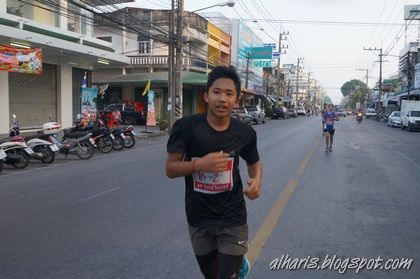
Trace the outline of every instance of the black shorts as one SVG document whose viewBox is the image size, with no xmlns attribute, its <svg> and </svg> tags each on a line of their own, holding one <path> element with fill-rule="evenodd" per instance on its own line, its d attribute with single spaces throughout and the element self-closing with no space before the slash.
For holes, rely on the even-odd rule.
<svg viewBox="0 0 420 279">
<path fill-rule="evenodd" d="M 325 133 L 329 133 L 332 137 L 334 135 L 335 131 L 335 129 L 330 130 L 325 129 L 323 130 Z"/>
<path fill-rule="evenodd" d="M 246 254 L 248 247 L 248 226 L 246 224 L 237 226 L 222 228 L 200 228 L 189 225 L 189 232 L 191 241 L 195 255 L 200 256 L 205 255 L 215 250 L 223 254 L 240 256 Z"/>
</svg>

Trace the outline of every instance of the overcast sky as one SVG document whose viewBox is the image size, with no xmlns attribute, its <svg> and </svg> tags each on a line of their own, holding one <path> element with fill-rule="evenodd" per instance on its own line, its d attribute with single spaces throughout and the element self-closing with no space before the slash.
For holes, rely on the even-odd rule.
<svg viewBox="0 0 420 279">
<path fill-rule="evenodd" d="M 225 7 L 206 8 L 205 12 L 220 12 L 230 18 L 242 18 L 264 42 L 273 42 L 278 41 L 279 31 L 289 31 L 288 40 L 282 44 L 290 46 L 286 54 L 282 56 L 281 64 L 297 62 L 297 57 L 304 57 L 304 65 L 305 71 L 313 72 L 313 77 L 317 79 L 337 105 L 342 97 L 340 89 L 345 82 L 351 79 L 364 79 L 365 71 L 355 71 L 356 68 L 366 68 L 370 70 L 369 86 L 373 86 L 379 80 L 379 73 L 378 52 L 366 51 L 363 47 L 372 47 L 383 48 L 384 53 L 388 52 L 392 55 L 397 55 L 404 46 L 406 41 L 416 41 L 418 37 L 418 21 L 413 21 L 405 33 L 403 11 L 405 5 L 418 5 L 420 0 L 235 0 L 236 4 L 233 8 Z M 226 0 L 184 0 L 186 10 L 191 11 L 224 2 Z M 383 63 L 383 79 L 398 73 L 398 57 L 389 56 L 384 58 L 387 62 Z M 139 6 L 160 9 L 170 7 L 170 0 L 136 0 Z M 400 38 L 396 43 L 396 36 Z"/>
</svg>

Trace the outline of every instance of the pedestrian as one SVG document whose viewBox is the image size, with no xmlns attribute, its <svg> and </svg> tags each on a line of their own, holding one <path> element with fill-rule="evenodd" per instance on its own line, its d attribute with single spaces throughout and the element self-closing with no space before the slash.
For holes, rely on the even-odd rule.
<svg viewBox="0 0 420 279">
<path fill-rule="evenodd" d="M 335 132 L 334 123 L 334 121 L 338 121 L 338 115 L 335 113 L 333 104 L 328 104 L 328 109 L 324 114 L 323 118 L 325 123 L 325 127 L 324 131 L 326 135 L 326 148 L 325 152 L 332 152 L 333 137 Z"/>
<path fill-rule="evenodd" d="M 113 123 L 112 128 L 118 128 L 120 126 L 121 118 L 121 114 L 118 108 L 116 107 L 113 112 L 112 115 Z"/>
<path fill-rule="evenodd" d="M 237 105 L 240 92 L 240 78 L 233 67 L 220 66 L 213 69 L 208 78 L 204 99 L 208 106 L 207 112 L 182 118 L 173 125 L 167 145 L 166 175 L 171 178 L 185 176 L 185 206 L 190 238 L 193 250 L 202 274 L 208 279 L 217 278 L 240 278 L 238 274 L 249 270 L 249 263 L 244 255 L 248 249 L 248 235 L 247 214 L 244 195 L 249 199 L 253 200 L 259 197 L 261 189 L 262 171 L 262 165 L 257 148 L 257 136 L 253 128 L 235 119 L 231 119 L 230 114 L 233 108 Z M 247 181 L 247 188 L 243 187 L 239 171 L 239 156 L 246 161 L 249 177 Z"/>
</svg>

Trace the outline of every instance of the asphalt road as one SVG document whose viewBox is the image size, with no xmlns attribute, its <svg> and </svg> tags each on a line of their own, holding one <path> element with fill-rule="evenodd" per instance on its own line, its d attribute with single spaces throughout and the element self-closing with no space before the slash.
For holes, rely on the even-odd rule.
<svg viewBox="0 0 420 279">
<path fill-rule="evenodd" d="M 265 125 L 254 126 L 258 135 L 258 144 L 264 167 L 263 193 L 258 200 L 247 202 L 250 233 L 250 249 L 248 255 L 253 265 L 249 278 L 420 278 L 420 148 L 420 133 L 410 133 L 369 120 L 358 124 L 353 117 L 343 118 L 338 122 L 333 152 L 325 154 L 320 117 L 301 117 L 297 119 L 268 121 Z M 135 149 L 96 155 L 86 162 L 75 158 L 59 158 L 54 165 L 47 166 L 34 162 L 26 171 L 16 171 L 7 166 L 0 176 L 0 278 L 201 278 L 189 241 L 184 211 L 184 192 L 183 179 L 170 180 L 164 176 L 165 147 L 167 136 L 138 140 Z M 338 272 L 345 267 L 346 259 L 360 258 L 377 259 L 379 255 L 383 259 L 382 266 L 389 259 L 414 258 L 410 270 L 369 270 L 365 267 L 356 274 L 356 269 L 348 269 L 343 275 Z M 270 269 L 270 263 L 287 255 L 292 259 L 303 259 L 299 269 L 291 263 L 288 268 Z M 335 255 L 336 259 L 331 268 L 314 269 L 304 268 L 304 259 L 319 260 L 320 265 Z M 246 172 L 242 161 L 244 180 Z"/>
</svg>

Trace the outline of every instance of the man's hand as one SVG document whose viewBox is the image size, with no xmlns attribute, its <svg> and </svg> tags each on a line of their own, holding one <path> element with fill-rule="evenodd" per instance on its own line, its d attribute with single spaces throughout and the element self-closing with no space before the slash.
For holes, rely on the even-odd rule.
<svg viewBox="0 0 420 279">
<path fill-rule="evenodd" d="M 221 172 L 226 170 L 227 169 L 227 165 L 229 158 L 230 157 L 228 153 L 223 153 L 223 151 L 219 152 L 210 153 L 203 157 L 195 161 L 195 170 L 198 171 L 217 172 Z"/>
<path fill-rule="evenodd" d="M 253 200 L 259 197 L 260 196 L 261 188 L 261 183 L 260 179 L 254 178 L 250 178 L 247 180 L 248 188 L 244 190 L 243 189 L 243 194 L 248 198 L 252 200 Z"/>
</svg>

